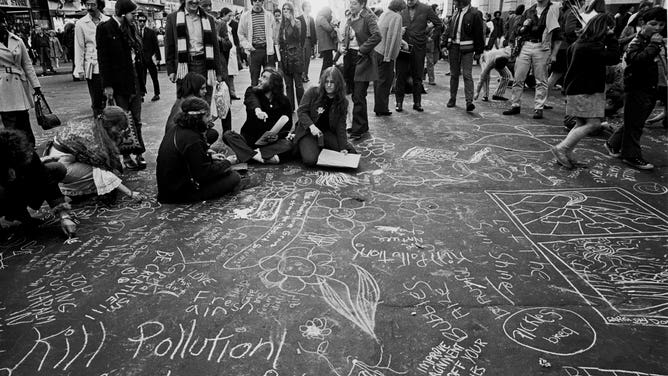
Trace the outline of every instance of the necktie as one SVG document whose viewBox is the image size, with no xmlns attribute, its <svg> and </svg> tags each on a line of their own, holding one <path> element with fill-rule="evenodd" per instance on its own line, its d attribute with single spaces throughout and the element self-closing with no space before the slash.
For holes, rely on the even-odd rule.
<svg viewBox="0 0 668 376">
<path fill-rule="evenodd" d="M 453 38 L 453 42 L 457 40 L 459 32 L 459 21 L 461 13 L 461 8 L 459 11 L 458 9 L 457 15 L 455 18 L 454 26 L 455 30 L 455 32 Z"/>
</svg>

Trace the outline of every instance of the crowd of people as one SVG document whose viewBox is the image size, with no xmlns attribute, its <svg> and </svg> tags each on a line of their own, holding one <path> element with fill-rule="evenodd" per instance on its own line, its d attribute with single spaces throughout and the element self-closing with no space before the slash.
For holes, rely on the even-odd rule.
<svg viewBox="0 0 668 376">
<path fill-rule="evenodd" d="M 560 84 L 566 96 L 566 118 L 572 120 L 569 135 L 551 150 L 558 163 L 571 169 L 575 163 L 572 150 L 583 137 L 599 130 L 611 102 L 610 77 L 623 77 L 624 123 L 604 145 L 609 154 L 636 168 L 646 170 L 654 167 L 641 156 L 640 138 L 645 123 L 659 98 L 665 105 L 666 83 L 665 8 L 642 2 L 639 13 L 625 7 L 617 16 L 606 14 L 602 0 L 594 0 L 583 10 L 566 1 L 560 4 L 542 0 L 526 9 L 522 5 L 504 19 L 499 11 L 485 16 L 467 0 L 456 0 L 454 14 L 442 21 L 435 7 L 413 0 L 390 0 L 387 9 L 373 11 L 364 0 L 351 0 L 344 23 L 337 20 L 326 6 L 313 19 L 308 1 L 298 9 L 289 1 L 273 12 L 265 11 L 262 0 L 252 0 L 252 7 L 236 20 L 229 8 L 213 13 L 210 0 L 183 0 L 179 9 L 167 17 L 164 33 L 165 66 L 169 80 L 177 86 L 177 99 L 171 110 L 157 157 L 158 201 L 165 203 L 186 203 L 217 198 L 258 184 L 252 179 L 238 174 L 232 166 L 239 163 L 277 164 L 287 159 L 299 159 L 307 166 L 314 166 L 322 149 L 331 149 L 343 154 L 356 153 L 353 143 L 370 135 L 366 92 L 373 81 L 375 116 L 391 116 L 389 101 L 394 91 L 396 112 L 402 112 L 406 95 L 412 95 L 412 108 L 418 116 L 423 110 L 422 95 L 426 93 L 423 80 L 435 85 L 434 64 L 446 56 L 450 67 L 450 96 L 446 107 L 456 107 L 460 75 L 464 82 L 465 111 L 475 111 L 475 100 L 489 101 L 490 76 L 493 70 L 499 73 L 499 83 L 491 99 L 511 103 L 504 115 L 520 114 L 522 93 L 530 81 L 535 83 L 533 119 L 542 119 L 550 91 Z M 42 157 L 37 155 L 28 113 L 41 87 L 24 40 L 8 30 L 5 16 L 0 10 L 0 90 L 5 94 L 0 101 L 0 115 L 5 128 L 0 133 L 0 217 L 34 223 L 26 208 L 38 208 L 45 200 L 59 217 L 65 233 L 73 234 L 76 226 L 69 213 L 69 202 L 95 195 L 112 202 L 119 192 L 136 201 L 146 198 L 122 184 L 121 172 L 145 169 L 141 108 L 147 89 L 147 72 L 152 78 L 154 94 L 151 101 L 161 100 L 156 63 L 162 59 L 155 31 L 146 26 L 147 18 L 132 0 L 116 0 L 112 16 L 104 15 L 105 0 L 83 0 L 88 14 L 74 24 L 72 49 L 73 77 L 86 80 L 94 120 L 66 124 L 49 143 Z M 233 77 L 240 73 L 242 59 L 247 61 L 251 84 L 244 92 L 245 120 L 239 132 L 233 132 L 230 100 L 238 99 Z M 316 50 L 324 62 L 316 84 L 304 91 L 304 83 L 309 82 L 309 63 Z M 232 152 L 223 156 L 210 148 L 220 138 Z M 39 56 L 50 56 L 40 30 L 32 44 L 47 51 Z M 483 72 L 474 91 L 473 65 L 479 63 Z M 348 126 L 348 94 L 352 103 L 352 123 Z M 222 134 L 214 129 L 217 119 L 222 123 Z M 511 85 L 511 99 L 504 97 L 507 86 Z M 49 63 L 41 57 L 43 69 L 49 70 Z"/>
</svg>

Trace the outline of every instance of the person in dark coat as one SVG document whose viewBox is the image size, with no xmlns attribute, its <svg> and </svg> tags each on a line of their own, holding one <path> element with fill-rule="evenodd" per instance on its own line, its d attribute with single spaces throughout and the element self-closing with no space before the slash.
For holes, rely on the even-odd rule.
<svg viewBox="0 0 668 376">
<path fill-rule="evenodd" d="M 239 162 L 243 163 L 252 160 L 262 163 L 276 164 L 280 162 L 280 156 L 287 156 L 292 149 L 292 143 L 286 138 L 292 126 L 292 110 L 290 102 L 284 92 L 284 84 L 280 73 L 271 67 L 264 69 L 259 78 L 259 84 L 246 90 L 244 101 L 246 109 L 246 120 L 240 134 L 233 131 L 228 131 L 223 134 L 223 140 L 235 153 Z"/>
<path fill-rule="evenodd" d="M 378 66 L 374 48 L 381 42 L 382 38 L 375 14 L 367 6 L 367 0 L 350 0 L 350 7 L 351 14 L 347 21 L 344 36 L 344 78 L 347 85 L 352 85 L 353 116 L 351 133 L 350 137 L 354 140 L 359 140 L 369 133 L 366 95 L 370 81 L 378 80 Z"/>
<path fill-rule="evenodd" d="M 325 69 L 333 65 L 333 54 L 337 47 L 338 38 L 337 31 L 337 26 L 334 22 L 332 15 L 332 9 L 328 7 L 323 7 L 318 14 L 316 21 L 317 49 L 323 60 L 321 70 L 319 77 L 321 76 Z"/>
<path fill-rule="evenodd" d="M 470 5 L 470 0 L 456 0 L 457 10 L 451 19 L 444 36 L 445 41 L 449 51 L 450 76 L 450 97 L 446 107 L 454 107 L 456 104 L 456 98 L 459 85 L 459 76 L 462 75 L 464 80 L 464 87 L 466 103 L 466 111 L 471 112 L 476 108 L 473 103 L 474 91 L 474 84 L 472 74 L 473 61 L 478 60 L 484 49 L 484 41 L 482 12 Z"/>
<path fill-rule="evenodd" d="M 143 89 L 142 96 L 146 95 L 146 84 L 147 78 L 146 76 L 147 70 L 150 75 L 152 80 L 154 91 L 154 95 L 151 100 L 153 102 L 160 99 L 160 91 L 157 68 L 153 59 L 155 57 L 156 61 L 161 61 L 161 55 L 156 32 L 154 30 L 147 26 L 147 17 L 143 13 L 137 14 L 137 22 L 139 26 L 138 32 L 142 42 L 143 62 L 143 68 L 140 74 L 142 81 L 142 87 Z"/>
<path fill-rule="evenodd" d="M 411 52 L 407 54 L 403 54 L 397 59 L 396 68 L 397 72 L 396 95 L 396 111 L 401 112 L 403 108 L 403 104 L 405 89 L 409 77 L 412 78 L 413 87 L 412 91 L 413 95 L 413 109 L 419 112 L 424 111 L 421 104 L 421 97 L 423 90 L 423 81 L 428 39 L 427 32 L 427 22 L 432 21 L 434 33 L 440 34 L 442 27 L 442 23 L 431 7 L 416 0 L 408 0 L 406 9 L 402 10 L 401 14 L 403 27 L 405 27 L 403 38 L 408 44 Z"/>
<path fill-rule="evenodd" d="M 231 169 L 231 161 L 220 155 L 208 153 L 208 148 L 205 138 L 205 134 L 211 119 L 207 102 L 200 98 L 192 97 L 185 100 L 181 107 L 182 112 L 176 116 L 176 125 L 166 132 L 159 148 L 157 160 L 156 172 L 158 191 L 158 201 L 162 203 L 188 203 L 214 199 L 239 189 L 241 179 L 238 173 Z"/>
<path fill-rule="evenodd" d="M 28 207 L 38 210 L 46 200 L 56 218 L 60 219 L 60 223 L 64 232 L 71 237 L 76 231 L 76 224 L 70 216 L 70 208 L 57 184 L 64 179 L 67 169 L 60 163 L 47 160 L 42 161 L 34 150 L 24 133 L 13 129 L 0 129 L 0 218 L 4 217 L 8 221 L 18 221 L 28 226 L 40 224 L 38 219 L 33 218 L 28 211 Z"/>
<path fill-rule="evenodd" d="M 131 113 L 141 146 L 132 153 L 136 156 L 134 161 L 127 152 L 123 156 L 123 163 L 128 170 L 136 170 L 146 168 L 146 163 L 142 155 L 145 149 L 141 135 L 141 96 L 138 70 L 141 66 L 142 54 L 141 42 L 138 38 L 133 23 L 137 6 L 130 0 L 120 0 L 116 2 L 114 16 L 97 26 L 96 39 L 98 62 L 104 95 L 109 99 L 113 99 L 116 105 Z"/>
<path fill-rule="evenodd" d="M 41 26 L 37 25 L 35 28 L 35 32 L 31 39 L 31 44 L 32 48 L 36 50 L 38 54 L 40 60 L 40 64 L 42 68 L 42 75 L 47 75 L 47 73 L 56 74 L 56 72 L 53 68 L 51 62 L 50 49 L 50 45 L 49 36 L 43 30 Z"/>
<path fill-rule="evenodd" d="M 66 56 L 68 61 L 72 62 L 72 67 L 71 74 L 74 70 L 74 49 L 75 27 L 75 23 L 68 23 L 64 26 L 63 41 L 63 45 L 66 49 Z"/>
<path fill-rule="evenodd" d="M 302 8 L 303 14 L 296 18 L 301 22 L 301 28 L 304 35 L 303 50 L 303 55 L 304 67 L 302 77 L 303 82 L 309 82 L 308 71 L 313 50 L 317 41 L 316 27 L 314 19 L 310 16 L 311 8 L 311 4 L 307 1 L 302 2 Z"/>
<path fill-rule="evenodd" d="M 316 165 L 320 151 L 324 148 L 341 152 L 345 154 L 349 153 L 356 153 L 355 149 L 348 143 L 346 133 L 346 120 L 348 108 L 348 102 L 346 98 L 345 83 L 342 75 L 336 67 L 330 67 L 323 72 L 319 85 L 309 88 L 302 99 L 298 109 L 299 122 L 296 127 L 293 141 L 298 147 L 299 153 L 305 166 L 312 166 Z"/>
<path fill-rule="evenodd" d="M 292 110 L 296 109 L 304 93 L 303 82 L 303 73 L 305 69 L 305 59 L 307 58 L 303 48 L 305 39 L 304 24 L 294 17 L 294 9 L 291 3 L 285 3 L 282 8 L 283 14 L 278 33 L 279 57 L 280 58 L 279 65 L 286 87 L 286 93 L 291 104 Z"/>
</svg>

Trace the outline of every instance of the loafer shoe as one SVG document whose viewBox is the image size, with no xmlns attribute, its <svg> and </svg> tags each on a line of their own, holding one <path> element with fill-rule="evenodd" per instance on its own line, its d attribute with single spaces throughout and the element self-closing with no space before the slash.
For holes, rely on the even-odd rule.
<svg viewBox="0 0 668 376">
<path fill-rule="evenodd" d="M 455 99 L 451 98 L 447 103 L 446 106 L 449 108 L 455 107 L 456 103 Z"/>
<path fill-rule="evenodd" d="M 475 106 L 472 102 L 468 102 L 466 106 L 466 110 L 467 112 L 471 112 L 475 110 Z"/>
<path fill-rule="evenodd" d="M 511 107 L 511 108 L 502 112 L 503 115 L 515 115 L 520 113 L 521 112 L 521 108 L 519 107 Z"/>
<path fill-rule="evenodd" d="M 424 110 L 421 105 L 413 105 L 413 109 L 418 112 L 424 112 Z"/>
<path fill-rule="evenodd" d="M 543 119 L 543 110 L 539 109 L 535 109 L 534 112 L 533 119 Z"/>
</svg>

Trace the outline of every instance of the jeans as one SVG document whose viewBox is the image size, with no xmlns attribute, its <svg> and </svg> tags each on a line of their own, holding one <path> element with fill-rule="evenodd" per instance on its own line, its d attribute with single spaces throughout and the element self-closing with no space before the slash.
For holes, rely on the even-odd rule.
<svg viewBox="0 0 668 376">
<path fill-rule="evenodd" d="M 415 106 L 421 106 L 421 97 L 423 90 L 423 81 L 426 51 L 426 46 L 414 46 L 413 52 L 410 55 L 397 58 L 396 67 L 396 97 L 397 103 L 403 103 L 405 92 L 405 86 L 410 76 L 412 79 L 412 84 L 413 102 Z"/>
<path fill-rule="evenodd" d="M 354 84 L 352 96 L 353 107 L 352 118 L 352 124 L 351 135 L 360 135 L 369 131 L 366 95 L 369 85 L 369 81 L 355 81 Z"/>
<path fill-rule="evenodd" d="M 100 76 L 99 74 L 93 74 L 91 78 L 87 80 L 87 84 L 89 93 L 91 100 L 91 107 L 93 111 L 94 116 L 96 117 L 101 114 L 106 106 L 106 100 L 103 89 Z"/>
<path fill-rule="evenodd" d="M 534 109 L 543 109 L 548 95 L 547 78 L 547 64 L 551 51 L 543 49 L 541 43 L 525 42 L 515 63 L 515 70 L 514 83 L 512 89 L 512 94 L 511 103 L 513 107 L 520 107 L 524 84 L 530 68 L 533 68 L 533 72 L 536 80 L 534 103 Z"/>
<path fill-rule="evenodd" d="M 629 159 L 642 158 L 642 153 L 640 143 L 640 139 L 642 135 L 645 122 L 653 110 L 655 97 L 651 92 L 639 90 L 635 90 L 626 93 L 624 107 L 624 123 L 622 127 L 618 128 L 608 141 L 613 150 L 620 150 L 623 158 Z"/>
<path fill-rule="evenodd" d="M 312 53 L 313 42 L 311 41 L 316 38 L 313 36 L 309 38 L 305 38 L 305 41 L 303 47 L 304 71 L 303 69 L 302 77 L 308 79 L 308 72 L 310 64 Z"/>
<path fill-rule="evenodd" d="M 0 117 L 5 128 L 9 129 L 13 129 L 24 132 L 29 142 L 34 146 L 35 144 L 35 138 L 31 127 L 28 110 L 19 111 L 0 112 Z"/>
<path fill-rule="evenodd" d="M 452 44 L 449 49 L 450 79 L 450 100 L 456 100 L 459 83 L 459 76 L 463 75 L 465 98 L 467 103 L 471 103 L 473 101 L 474 89 L 474 84 L 472 75 L 472 71 L 474 52 L 472 51 L 462 52 L 459 44 Z"/>
<path fill-rule="evenodd" d="M 251 86 L 257 86 L 259 81 L 259 77 L 262 70 L 267 64 L 267 59 L 268 57 L 266 48 L 262 49 L 257 49 L 250 52 L 250 62 L 249 60 L 250 68 L 249 67 L 251 82 Z"/>
<path fill-rule="evenodd" d="M 321 52 L 322 60 L 323 58 L 322 67 L 319 76 L 319 77 L 322 76 L 322 72 L 333 65 L 333 50 L 327 50 Z"/>
<path fill-rule="evenodd" d="M 374 112 L 378 113 L 383 112 L 389 112 L 389 97 L 394 76 L 394 61 L 387 62 L 383 62 L 383 57 L 379 54 L 378 60 L 379 64 L 378 71 L 379 79 L 374 82 Z"/>
<path fill-rule="evenodd" d="M 304 93 L 304 89 L 302 81 L 302 75 L 298 73 L 287 73 L 283 72 L 283 76 L 286 88 L 286 94 L 289 100 L 291 105 L 291 109 L 294 111 L 298 106 Z M 295 93 L 297 101 L 295 103 Z"/>
<path fill-rule="evenodd" d="M 279 139 L 275 142 L 264 146 L 258 147 L 250 146 L 242 135 L 233 131 L 226 131 L 223 135 L 223 142 L 231 148 L 237 157 L 239 162 L 244 163 L 252 159 L 258 149 L 263 159 L 269 159 L 276 155 L 283 157 L 287 156 L 292 151 L 292 143 L 285 138 Z"/>
</svg>

